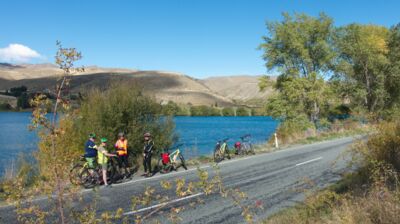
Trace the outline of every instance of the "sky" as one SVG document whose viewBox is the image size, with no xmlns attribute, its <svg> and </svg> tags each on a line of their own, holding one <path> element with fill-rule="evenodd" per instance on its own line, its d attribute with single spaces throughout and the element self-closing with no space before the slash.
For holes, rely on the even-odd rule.
<svg viewBox="0 0 400 224">
<path fill-rule="evenodd" d="M 262 36 L 268 34 L 265 25 L 266 21 L 281 21 L 283 12 L 296 13 L 304 13 L 314 16 L 324 12 L 334 19 L 335 25 L 339 26 L 351 23 L 375 24 L 389 27 L 400 22 L 400 1 L 336 0 L 259 0 L 133 0 L 129 1 L 75 0 L 51 0 L 47 1 L 35 0 L 11 0 L 0 3 L 0 62 L 19 63 L 53 63 L 56 50 L 56 40 L 61 41 L 65 47 L 74 47 L 81 51 L 84 56 L 79 65 L 138 69 L 143 70 L 155 70 L 179 72 L 198 78 L 225 75 L 254 75 L 269 74 L 262 59 L 262 51 L 257 49 L 262 42 Z"/>
</svg>

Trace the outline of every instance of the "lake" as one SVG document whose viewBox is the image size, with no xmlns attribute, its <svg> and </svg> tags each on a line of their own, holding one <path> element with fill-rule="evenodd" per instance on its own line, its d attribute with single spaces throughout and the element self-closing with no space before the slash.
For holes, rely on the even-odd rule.
<svg viewBox="0 0 400 224">
<path fill-rule="evenodd" d="M 174 118 L 176 126 L 175 130 L 179 138 L 179 142 L 184 144 L 184 149 L 183 154 L 188 158 L 203 155 L 211 155 L 216 141 L 226 138 L 230 138 L 229 144 L 232 148 L 235 141 L 240 140 L 240 136 L 247 134 L 251 134 L 253 143 L 260 144 L 265 142 L 274 132 L 278 124 L 278 122 L 269 117 L 178 117 Z M 36 133 L 28 130 L 28 126 L 30 122 L 31 113 L 27 112 L 0 112 L 0 173 L 14 161 L 20 153 L 29 153 L 36 150 L 37 140 Z"/>
</svg>

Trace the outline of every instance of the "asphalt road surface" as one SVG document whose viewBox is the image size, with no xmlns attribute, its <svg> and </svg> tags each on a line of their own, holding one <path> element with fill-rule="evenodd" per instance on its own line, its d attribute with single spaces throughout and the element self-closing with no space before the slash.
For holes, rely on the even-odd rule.
<svg viewBox="0 0 400 224">
<path fill-rule="evenodd" d="M 347 169 L 346 162 L 340 155 L 355 139 L 350 137 L 307 145 L 297 146 L 274 152 L 224 161 L 219 164 L 221 176 L 226 187 L 239 189 L 249 197 L 241 202 L 246 205 L 261 205 L 264 209 L 255 209 L 256 220 L 261 220 L 282 209 L 304 200 L 304 189 L 310 188 L 310 182 L 313 189 L 324 187 L 339 180 L 342 172 Z M 185 207 L 179 214 L 182 223 L 245 223 L 241 214 L 242 210 L 229 198 L 224 198 L 218 193 L 206 195 L 201 192 L 197 192 L 182 198 L 178 198 L 173 190 L 163 190 L 160 186 L 160 180 L 166 180 L 173 181 L 177 178 L 185 177 L 186 182 L 198 180 L 197 168 L 190 168 L 186 172 L 181 168 L 179 172 L 174 172 L 167 174 L 158 174 L 150 178 L 134 177 L 131 181 L 113 185 L 112 188 L 101 188 L 95 191 L 91 190 L 83 190 L 83 201 L 73 204 L 73 208 L 78 210 L 85 204 L 96 198 L 99 213 L 106 211 L 114 211 L 118 208 L 124 209 L 124 215 L 133 221 L 136 214 L 144 216 L 160 208 L 161 204 L 152 204 L 148 206 L 141 207 L 136 210 L 131 209 L 131 197 L 141 195 L 148 186 L 155 187 L 157 194 L 168 195 L 170 199 L 169 204 L 149 218 L 147 222 L 152 223 L 156 219 L 163 223 L 169 223 L 166 213 L 172 207 Z M 0 223 L 16 223 L 14 208 L 10 206 L 2 206 L 0 210 Z M 44 207 L 48 206 L 47 200 L 38 198 L 35 202 Z M 202 168 L 213 174 L 212 165 L 203 165 Z"/>
</svg>

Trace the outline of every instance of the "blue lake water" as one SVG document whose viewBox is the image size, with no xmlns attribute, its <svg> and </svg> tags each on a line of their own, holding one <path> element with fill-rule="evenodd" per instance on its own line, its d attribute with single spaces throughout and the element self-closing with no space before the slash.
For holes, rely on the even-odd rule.
<svg viewBox="0 0 400 224">
<path fill-rule="evenodd" d="M 263 143 L 273 134 L 278 124 L 278 122 L 269 117 L 175 117 L 176 131 L 179 137 L 179 143 L 184 143 L 184 155 L 189 158 L 194 156 L 207 155 L 211 154 L 217 140 L 226 138 L 230 138 L 229 143 L 231 148 L 236 141 L 240 140 L 240 136 L 247 134 L 251 134 L 253 143 Z M 0 112 L 0 173 L 2 173 L 5 167 L 10 166 L 10 163 L 15 160 L 20 153 L 29 153 L 36 150 L 37 140 L 36 133 L 28 130 L 28 126 L 30 122 L 31 113 Z"/>
</svg>

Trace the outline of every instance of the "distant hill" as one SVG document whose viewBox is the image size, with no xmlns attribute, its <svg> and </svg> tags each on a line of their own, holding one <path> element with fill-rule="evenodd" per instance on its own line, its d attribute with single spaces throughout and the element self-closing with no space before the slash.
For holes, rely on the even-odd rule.
<svg viewBox="0 0 400 224">
<path fill-rule="evenodd" d="M 103 88 L 107 86 L 110 81 L 116 80 L 131 81 L 140 85 L 144 88 L 145 92 L 155 97 L 158 101 L 163 102 L 172 101 L 183 104 L 202 105 L 234 106 L 236 102 L 243 102 L 254 99 L 263 99 L 269 95 L 270 91 L 260 93 L 257 86 L 258 78 L 257 76 L 220 77 L 210 78 L 203 80 L 198 80 L 182 74 L 170 72 L 156 71 L 142 71 L 126 69 L 112 68 L 102 68 L 95 66 L 86 67 L 84 72 L 74 76 L 71 85 L 71 92 L 83 92 L 92 87 L 98 87 Z M 28 64 L 16 65 L 0 63 L 0 91 L 14 87 L 23 85 L 27 86 L 29 90 L 36 91 L 41 91 L 54 88 L 54 83 L 62 71 L 52 64 Z"/>
<path fill-rule="evenodd" d="M 258 84 L 260 76 L 231 76 L 213 77 L 202 80 L 199 80 L 203 83 L 212 91 L 231 100 L 242 103 L 257 102 L 261 102 L 273 93 L 273 88 L 268 88 L 264 91 L 260 93 Z M 273 76 L 271 80 L 276 80 Z"/>
</svg>

